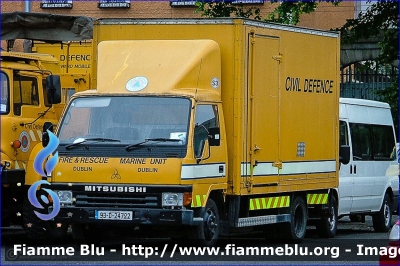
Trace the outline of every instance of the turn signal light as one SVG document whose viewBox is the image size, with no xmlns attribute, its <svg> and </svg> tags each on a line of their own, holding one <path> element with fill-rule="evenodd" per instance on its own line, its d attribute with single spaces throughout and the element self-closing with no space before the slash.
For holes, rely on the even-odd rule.
<svg viewBox="0 0 400 266">
<path fill-rule="evenodd" d="M 191 204 L 192 200 L 192 193 L 190 192 L 184 192 L 183 199 L 183 206 L 187 206 Z"/>
<path fill-rule="evenodd" d="M 21 142 L 19 140 L 15 140 L 14 142 L 13 140 L 12 147 L 16 149 L 17 149 L 21 147 Z"/>
</svg>

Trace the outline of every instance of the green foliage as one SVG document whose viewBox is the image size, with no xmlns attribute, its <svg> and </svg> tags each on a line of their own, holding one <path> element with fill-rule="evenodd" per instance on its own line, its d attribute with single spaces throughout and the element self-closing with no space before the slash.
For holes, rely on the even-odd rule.
<svg viewBox="0 0 400 266">
<path fill-rule="evenodd" d="M 228 17 L 232 16 L 236 17 L 251 18 L 257 20 L 261 20 L 260 9 L 255 7 L 251 7 L 247 9 L 244 9 L 243 4 L 236 4 L 234 5 L 230 2 L 220 1 L 216 0 L 214 1 L 208 2 L 200 1 L 196 1 L 196 8 L 195 13 L 201 12 L 201 16 L 206 17 L 214 18 L 219 17 Z"/>
<path fill-rule="evenodd" d="M 365 13 L 360 13 L 357 19 L 350 19 L 340 28 L 336 30 L 341 30 L 342 43 L 352 43 L 358 40 L 377 36 L 383 39 L 379 44 L 382 49 L 382 54 L 379 59 L 379 63 L 391 63 L 397 59 L 398 53 L 397 45 L 398 43 L 398 25 L 397 27 L 398 19 L 398 1 L 378 1 L 370 6 Z"/>
<path fill-rule="evenodd" d="M 232 4 L 232 1 L 216 0 L 210 1 L 200 1 L 202 0 L 196 2 L 196 8 L 195 13 L 201 12 L 201 16 L 214 18 L 217 17 L 230 17 L 232 16 L 237 17 L 250 18 L 258 20 L 272 21 L 279 23 L 295 25 L 299 22 L 301 14 L 305 13 L 308 14 L 314 12 L 319 2 L 324 0 L 303 0 L 299 1 L 287 0 L 270 0 L 271 4 L 280 3 L 264 20 L 260 14 L 260 8 L 252 7 L 245 9 L 242 3 Z M 336 5 L 342 0 L 325 0 L 325 2 L 330 2 Z"/>
<path fill-rule="evenodd" d="M 341 28 L 337 29 L 341 31 L 342 41 L 344 43 L 353 43 L 361 39 L 367 39 L 373 37 L 377 37 L 381 40 L 378 44 L 381 49 L 381 54 L 377 60 L 377 65 L 392 64 L 398 60 L 398 1 L 378 1 L 370 6 L 365 13 L 361 13 L 357 18 L 348 20 Z M 393 84 L 379 91 L 377 95 L 381 96 L 383 101 L 387 102 L 391 106 L 395 127 L 398 128 L 398 79 L 397 76 L 393 79 Z"/>
<path fill-rule="evenodd" d="M 377 95 L 381 96 L 383 99 L 383 101 L 388 103 L 391 107 L 392 117 L 393 117 L 396 133 L 397 135 L 398 133 L 398 122 L 399 117 L 398 112 L 399 112 L 398 105 L 399 98 L 398 91 L 398 74 L 397 72 L 394 78 L 395 81 L 389 86 L 381 90 L 377 91 Z"/>
<path fill-rule="evenodd" d="M 270 0 L 271 3 L 275 3 L 280 2 L 280 4 L 272 13 L 268 15 L 268 20 L 280 23 L 286 24 L 297 25 L 300 20 L 300 14 L 309 14 L 315 11 L 318 5 L 323 0 L 317 0 L 319 1 L 313 0 L 300 1 L 280 0 L 282 1 L 276 0 Z M 336 0 L 332 1 L 325 1 L 328 2 L 332 2 L 332 4 L 336 6 L 339 4 L 340 0 Z"/>
</svg>

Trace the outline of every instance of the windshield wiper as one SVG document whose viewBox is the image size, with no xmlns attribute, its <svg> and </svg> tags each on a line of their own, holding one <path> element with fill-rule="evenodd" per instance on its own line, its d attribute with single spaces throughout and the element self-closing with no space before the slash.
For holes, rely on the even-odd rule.
<svg viewBox="0 0 400 266">
<path fill-rule="evenodd" d="M 178 139 L 160 138 L 148 138 L 141 142 L 134 144 L 129 145 L 124 148 L 128 151 L 136 147 L 138 147 L 146 143 L 151 141 L 160 142 L 179 142 L 183 140 Z"/>
<path fill-rule="evenodd" d="M 87 139 L 81 138 L 81 141 L 76 142 L 65 146 L 65 147 L 67 150 L 72 149 L 72 148 L 84 143 L 88 141 L 105 142 L 121 142 L 120 140 L 108 138 L 89 138 Z"/>
</svg>

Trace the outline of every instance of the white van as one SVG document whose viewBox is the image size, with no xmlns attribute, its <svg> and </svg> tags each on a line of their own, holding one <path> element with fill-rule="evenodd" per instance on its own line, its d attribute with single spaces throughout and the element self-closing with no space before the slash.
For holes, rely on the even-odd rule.
<svg viewBox="0 0 400 266">
<path fill-rule="evenodd" d="M 373 218 L 373 226 L 375 231 L 386 232 L 390 229 L 391 225 L 392 213 L 397 211 L 399 188 L 397 161 L 396 143 L 393 122 L 389 105 L 385 103 L 375 101 L 359 99 L 340 98 L 340 145 L 350 145 L 350 162 L 346 165 L 340 164 L 338 196 L 339 197 L 338 208 L 338 218 L 349 215 L 352 221 L 365 221 L 365 215 L 371 215 Z"/>
</svg>

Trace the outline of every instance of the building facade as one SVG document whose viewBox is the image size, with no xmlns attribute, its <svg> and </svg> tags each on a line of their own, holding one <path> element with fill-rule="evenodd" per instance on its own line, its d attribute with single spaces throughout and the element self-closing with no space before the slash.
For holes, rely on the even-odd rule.
<svg viewBox="0 0 400 266">
<path fill-rule="evenodd" d="M 24 11 L 65 15 L 74 15 L 86 16 L 94 18 L 120 18 L 124 17 L 131 18 L 197 18 L 201 17 L 201 13 L 195 13 L 196 8 L 195 1 L 179 0 L 174 1 L 162 0 L 99 0 L 97 1 L 69 0 L 15 1 L 6 0 L 1 2 L 1 12 L 22 12 Z M 356 11 L 356 1 L 342 1 L 337 7 L 331 3 L 321 2 L 313 13 L 302 15 L 298 26 L 326 30 L 342 26 L 346 21 L 346 19 L 354 18 Z M 256 7 L 260 9 L 262 17 L 265 18 L 270 14 L 279 3 L 271 4 L 269 0 L 241 0 L 244 4 L 244 8 Z"/>
</svg>

